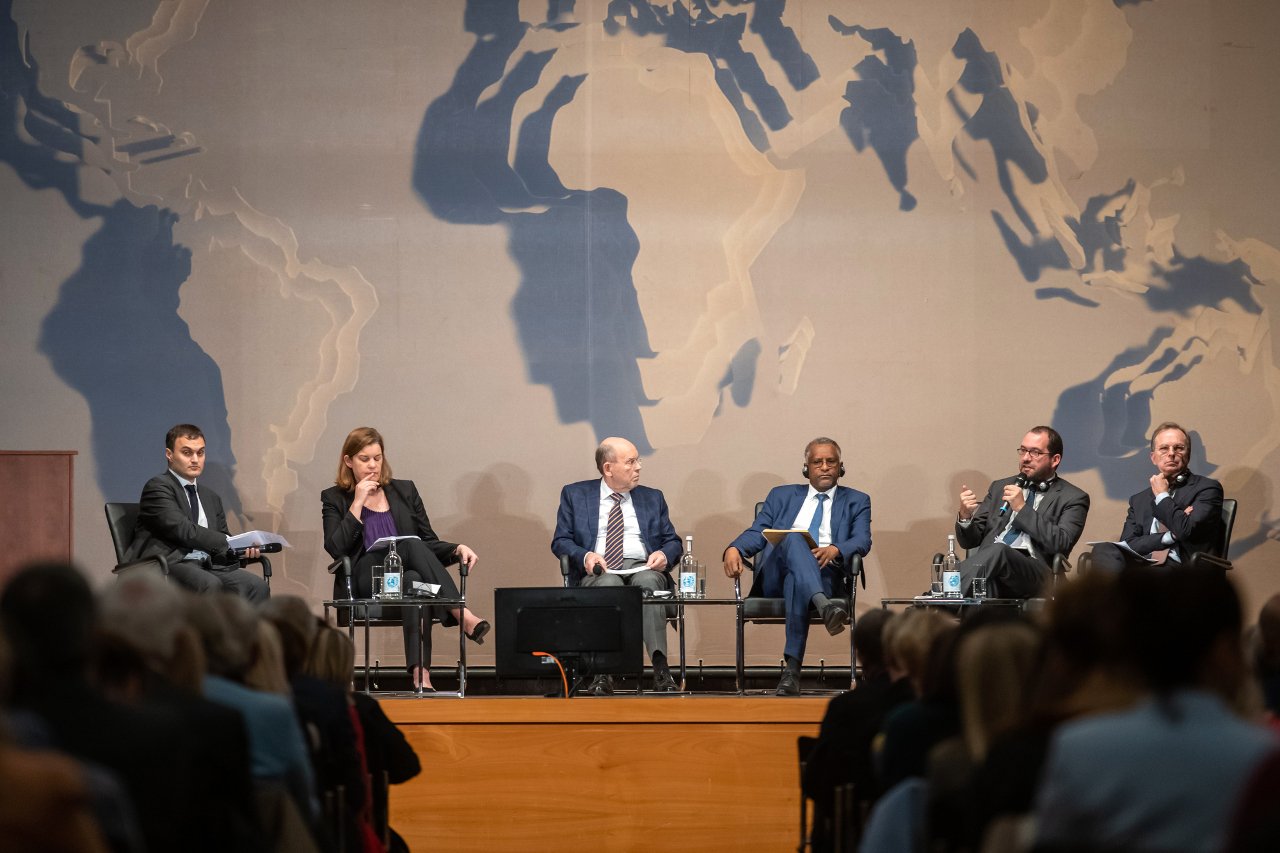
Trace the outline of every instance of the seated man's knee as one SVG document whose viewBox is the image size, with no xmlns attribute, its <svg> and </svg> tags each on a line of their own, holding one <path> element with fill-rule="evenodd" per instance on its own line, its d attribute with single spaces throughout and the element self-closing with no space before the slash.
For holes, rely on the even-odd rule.
<svg viewBox="0 0 1280 853">
<path fill-rule="evenodd" d="M 1123 550 L 1118 546 L 1112 543 L 1099 543 L 1093 547 L 1091 554 L 1091 567 L 1098 570 L 1117 572 L 1123 569 L 1127 563 Z"/>
<path fill-rule="evenodd" d="M 624 582 L 621 575 L 607 572 L 597 575 L 587 574 L 580 585 L 587 586 L 623 586 Z"/>
</svg>

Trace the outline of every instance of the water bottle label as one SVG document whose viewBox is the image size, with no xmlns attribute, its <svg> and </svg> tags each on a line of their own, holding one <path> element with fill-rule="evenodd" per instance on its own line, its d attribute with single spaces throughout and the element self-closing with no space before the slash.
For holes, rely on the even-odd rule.
<svg viewBox="0 0 1280 853">
<path fill-rule="evenodd" d="M 692 598 L 696 596 L 697 588 L 697 575 L 693 572 L 681 572 L 679 576 L 679 592 L 682 597 L 687 597 Z"/>
<path fill-rule="evenodd" d="M 943 573 L 943 583 L 945 594 L 953 596 L 958 596 L 961 592 L 961 574 L 957 571 L 947 571 Z"/>
<path fill-rule="evenodd" d="M 383 593 L 386 598 L 399 598 L 401 595 L 401 573 L 388 572 L 384 575 L 383 584 Z"/>
</svg>

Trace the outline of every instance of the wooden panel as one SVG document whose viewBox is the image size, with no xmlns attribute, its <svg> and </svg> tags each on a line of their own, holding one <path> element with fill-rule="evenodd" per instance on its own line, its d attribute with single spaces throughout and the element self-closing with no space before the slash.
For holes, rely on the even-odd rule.
<svg viewBox="0 0 1280 853">
<path fill-rule="evenodd" d="M 679 850 L 781 850 L 794 847 L 798 839 L 799 789 L 796 737 L 815 734 L 828 700 L 824 698 L 779 699 L 774 697 L 654 697 L 561 700 L 530 698 L 390 700 L 382 704 L 419 754 L 425 771 L 415 780 L 392 789 L 392 823 L 413 849 L 518 851 Z"/>
<path fill-rule="evenodd" d="M 0 505 L 0 540 L 6 544 L 0 551 L 0 587 L 22 564 L 39 559 L 71 560 L 72 555 L 73 505 L 72 496 L 74 451 L 0 451 L 0 493 L 7 497 Z"/>
</svg>

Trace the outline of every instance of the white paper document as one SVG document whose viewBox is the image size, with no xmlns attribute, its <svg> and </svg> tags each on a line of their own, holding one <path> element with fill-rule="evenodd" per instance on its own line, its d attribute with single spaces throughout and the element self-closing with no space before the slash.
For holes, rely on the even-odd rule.
<svg viewBox="0 0 1280 853">
<path fill-rule="evenodd" d="M 1155 563 L 1154 559 L 1147 555 L 1143 555 L 1133 550 L 1127 542 L 1121 541 L 1110 541 L 1103 540 L 1099 541 L 1092 541 L 1085 543 L 1090 546 L 1101 544 L 1112 544 L 1144 560 L 1149 563 Z"/>
<path fill-rule="evenodd" d="M 389 543 L 393 541 L 397 541 L 409 539 L 420 539 L 415 535 L 405 535 L 403 536 L 391 536 L 379 538 L 372 544 L 368 550 L 376 550 L 388 547 Z"/>
<path fill-rule="evenodd" d="M 254 530 L 228 537 L 228 548 L 237 548 L 261 547 L 270 544 L 277 544 L 283 547 L 291 547 L 285 538 L 275 533 L 258 530 Z"/>
<path fill-rule="evenodd" d="M 625 576 L 635 574 L 639 572 L 647 570 L 647 566 L 642 564 L 632 568 L 626 569 L 606 569 L 607 573 Z"/>
</svg>

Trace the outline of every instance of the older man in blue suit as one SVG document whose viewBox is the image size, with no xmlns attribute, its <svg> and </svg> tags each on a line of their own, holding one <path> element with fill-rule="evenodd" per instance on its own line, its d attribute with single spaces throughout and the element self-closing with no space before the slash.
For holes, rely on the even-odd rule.
<svg viewBox="0 0 1280 853">
<path fill-rule="evenodd" d="M 681 556 L 681 542 L 670 520 L 662 491 L 639 485 L 642 463 L 635 445 L 623 438 L 606 437 L 596 450 L 596 466 L 602 477 L 566 485 L 562 490 L 551 549 L 557 557 L 570 557 L 570 582 L 575 585 L 600 586 L 634 585 L 652 591 L 672 589 L 669 572 Z M 655 691 L 664 692 L 677 690 L 666 657 L 665 607 L 643 608 L 643 636 L 653 664 Z M 597 677 L 589 691 L 597 695 L 612 692 L 608 677 Z"/>
<path fill-rule="evenodd" d="M 865 556 L 872 546 L 870 496 L 854 489 L 836 485 L 844 472 L 839 446 L 832 438 L 819 437 L 807 443 L 803 473 L 810 484 L 781 486 L 771 489 L 753 525 L 736 538 L 724 552 L 724 567 L 727 577 L 736 578 L 743 572 L 743 559 L 762 554 L 755 567 L 757 582 L 765 596 L 786 598 L 785 667 L 776 692 L 782 696 L 800 694 L 799 677 L 808 634 L 810 607 L 816 608 L 831 635 L 842 633 L 850 618 L 843 605 L 832 600 L 837 572 L 845 572 L 854 554 Z M 774 546 L 768 543 L 763 533 L 768 529 L 808 531 L 817 547 L 810 546 L 803 533 L 789 533 Z"/>
</svg>

